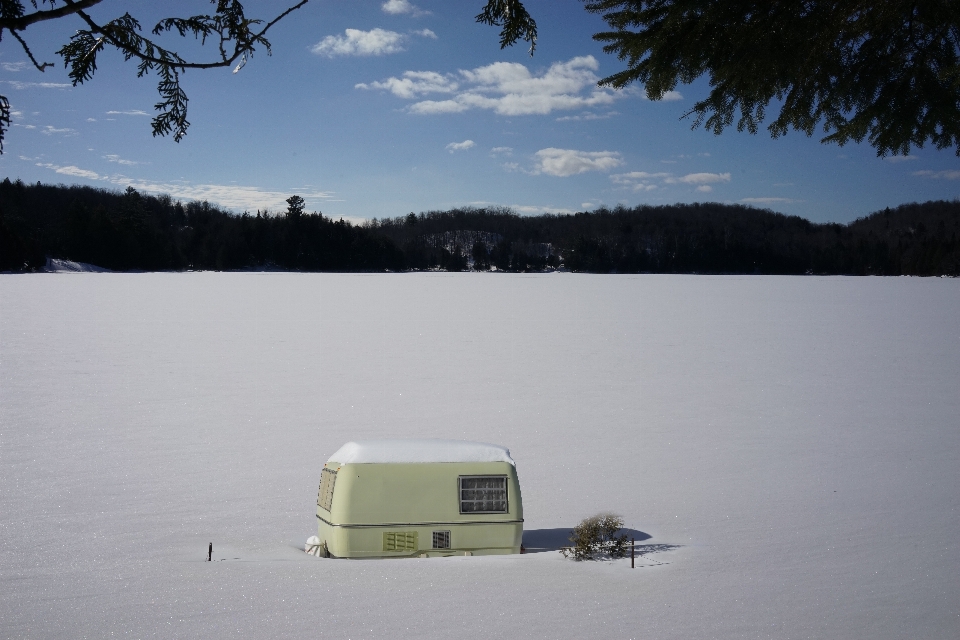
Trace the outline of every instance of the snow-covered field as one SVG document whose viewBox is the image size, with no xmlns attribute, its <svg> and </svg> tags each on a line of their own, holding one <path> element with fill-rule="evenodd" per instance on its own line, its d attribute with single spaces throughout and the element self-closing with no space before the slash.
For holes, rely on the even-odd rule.
<svg viewBox="0 0 960 640">
<path fill-rule="evenodd" d="M 522 637 L 545 638 L 959 638 L 960 634 L 960 280 L 929 279 L 457 274 L 80 274 L 0 275 L 0 635 L 4 638 L 275 638 Z M 315 504 L 320 470 L 327 457 L 349 439 L 432 437 L 486 441 L 510 447 L 523 486 L 527 546 L 551 546 L 581 518 L 607 509 L 621 513 L 646 553 L 638 562 L 576 563 L 552 552 L 503 557 L 355 561 L 318 559 L 302 553 L 303 542 L 316 531 Z M 204 562 L 211 541 L 216 562 Z"/>
</svg>

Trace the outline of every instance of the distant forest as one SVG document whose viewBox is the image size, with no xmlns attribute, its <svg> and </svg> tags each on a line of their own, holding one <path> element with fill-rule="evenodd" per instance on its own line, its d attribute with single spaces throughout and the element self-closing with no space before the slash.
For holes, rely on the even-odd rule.
<svg viewBox="0 0 960 640">
<path fill-rule="evenodd" d="M 807 274 L 959 276 L 960 266 L 960 201 L 934 201 L 885 209 L 847 224 L 819 224 L 797 217 L 740 205 L 706 203 L 606 208 L 574 214 L 521 216 L 506 208 L 469 208 L 427 212 L 371 221 L 360 226 L 304 210 L 302 197 L 291 196 L 286 212 L 237 215 L 205 202 L 180 203 L 165 195 L 148 196 L 131 189 L 119 193 L 85 186 L 29 185 L 7 179 L 0 182 L 0 271 L 37 271 L 51 258 L 67 259 L 117 271 L 274 269 L 281 270 L 359 272 L 420 270 L 537 272 L 556 269 L 600 273 Z"/>
</svg>

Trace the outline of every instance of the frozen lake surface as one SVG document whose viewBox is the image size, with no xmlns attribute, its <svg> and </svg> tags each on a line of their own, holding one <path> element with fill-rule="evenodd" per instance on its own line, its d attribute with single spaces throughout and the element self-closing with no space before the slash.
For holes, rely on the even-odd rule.
<svg viewBox="0 0 960 640">
<path fill-rule="evenodd" d="M 452 274 L 80 274 L 0 275 L 0 635 L 4 638 L 391 638 L 404 637 L 657 638 L 959 638 L 960 626 L 960 279 Z M 316 559 L 302 552 L 304 540 L 316 532 L 316 494 L 323 462 L 347 440 L 405 437 L 465 439 L 506 445 L 516 462 L 523 492 L 527 546 L 554 547 L 579 519 L 608 509 L 622 514 L 646 552 L 632 571 L 628 562 L 576 563 L 552 552 L 503 557 L 352 561 Z M 211 541 L 216 562 L 204 562 Z"/>
</svg>

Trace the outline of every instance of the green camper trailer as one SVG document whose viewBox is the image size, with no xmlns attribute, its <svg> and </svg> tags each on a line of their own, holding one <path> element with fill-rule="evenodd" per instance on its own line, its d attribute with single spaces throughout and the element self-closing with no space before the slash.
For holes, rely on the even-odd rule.
<svg viewBox="0 0 960 640">
<path fill-rule="evenodd" d="M 507 449 L 491 444 L 441 440 L 379 440 L 348 442 L 330 457 L 322 470 L 318 498 L 318 544 L 324 555 L 346 558 L 511 554 L 520 552 L 523 517 L 521 494 L 515 464 Z"/>
</svg>

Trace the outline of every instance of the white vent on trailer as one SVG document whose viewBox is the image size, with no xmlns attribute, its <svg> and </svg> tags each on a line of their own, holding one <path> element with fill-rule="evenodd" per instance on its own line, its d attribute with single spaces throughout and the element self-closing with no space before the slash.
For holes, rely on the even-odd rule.
<svg viewBox="0 0 960 640">
<path fill-rule="evenodd" d="M 432 531 L 432 548 L 437 549 L 447 549 L 451 548 L 451 533 L 448 529 L 447 531 Z"/>
<path fill-rule="evenodd" d="M 328 511 L 332 510 L 332 502 L 337 473 L 336 471 L 325 468 L 321 472 L 321 481 L 318 493 L 318 506 Z"/>
</svg>

